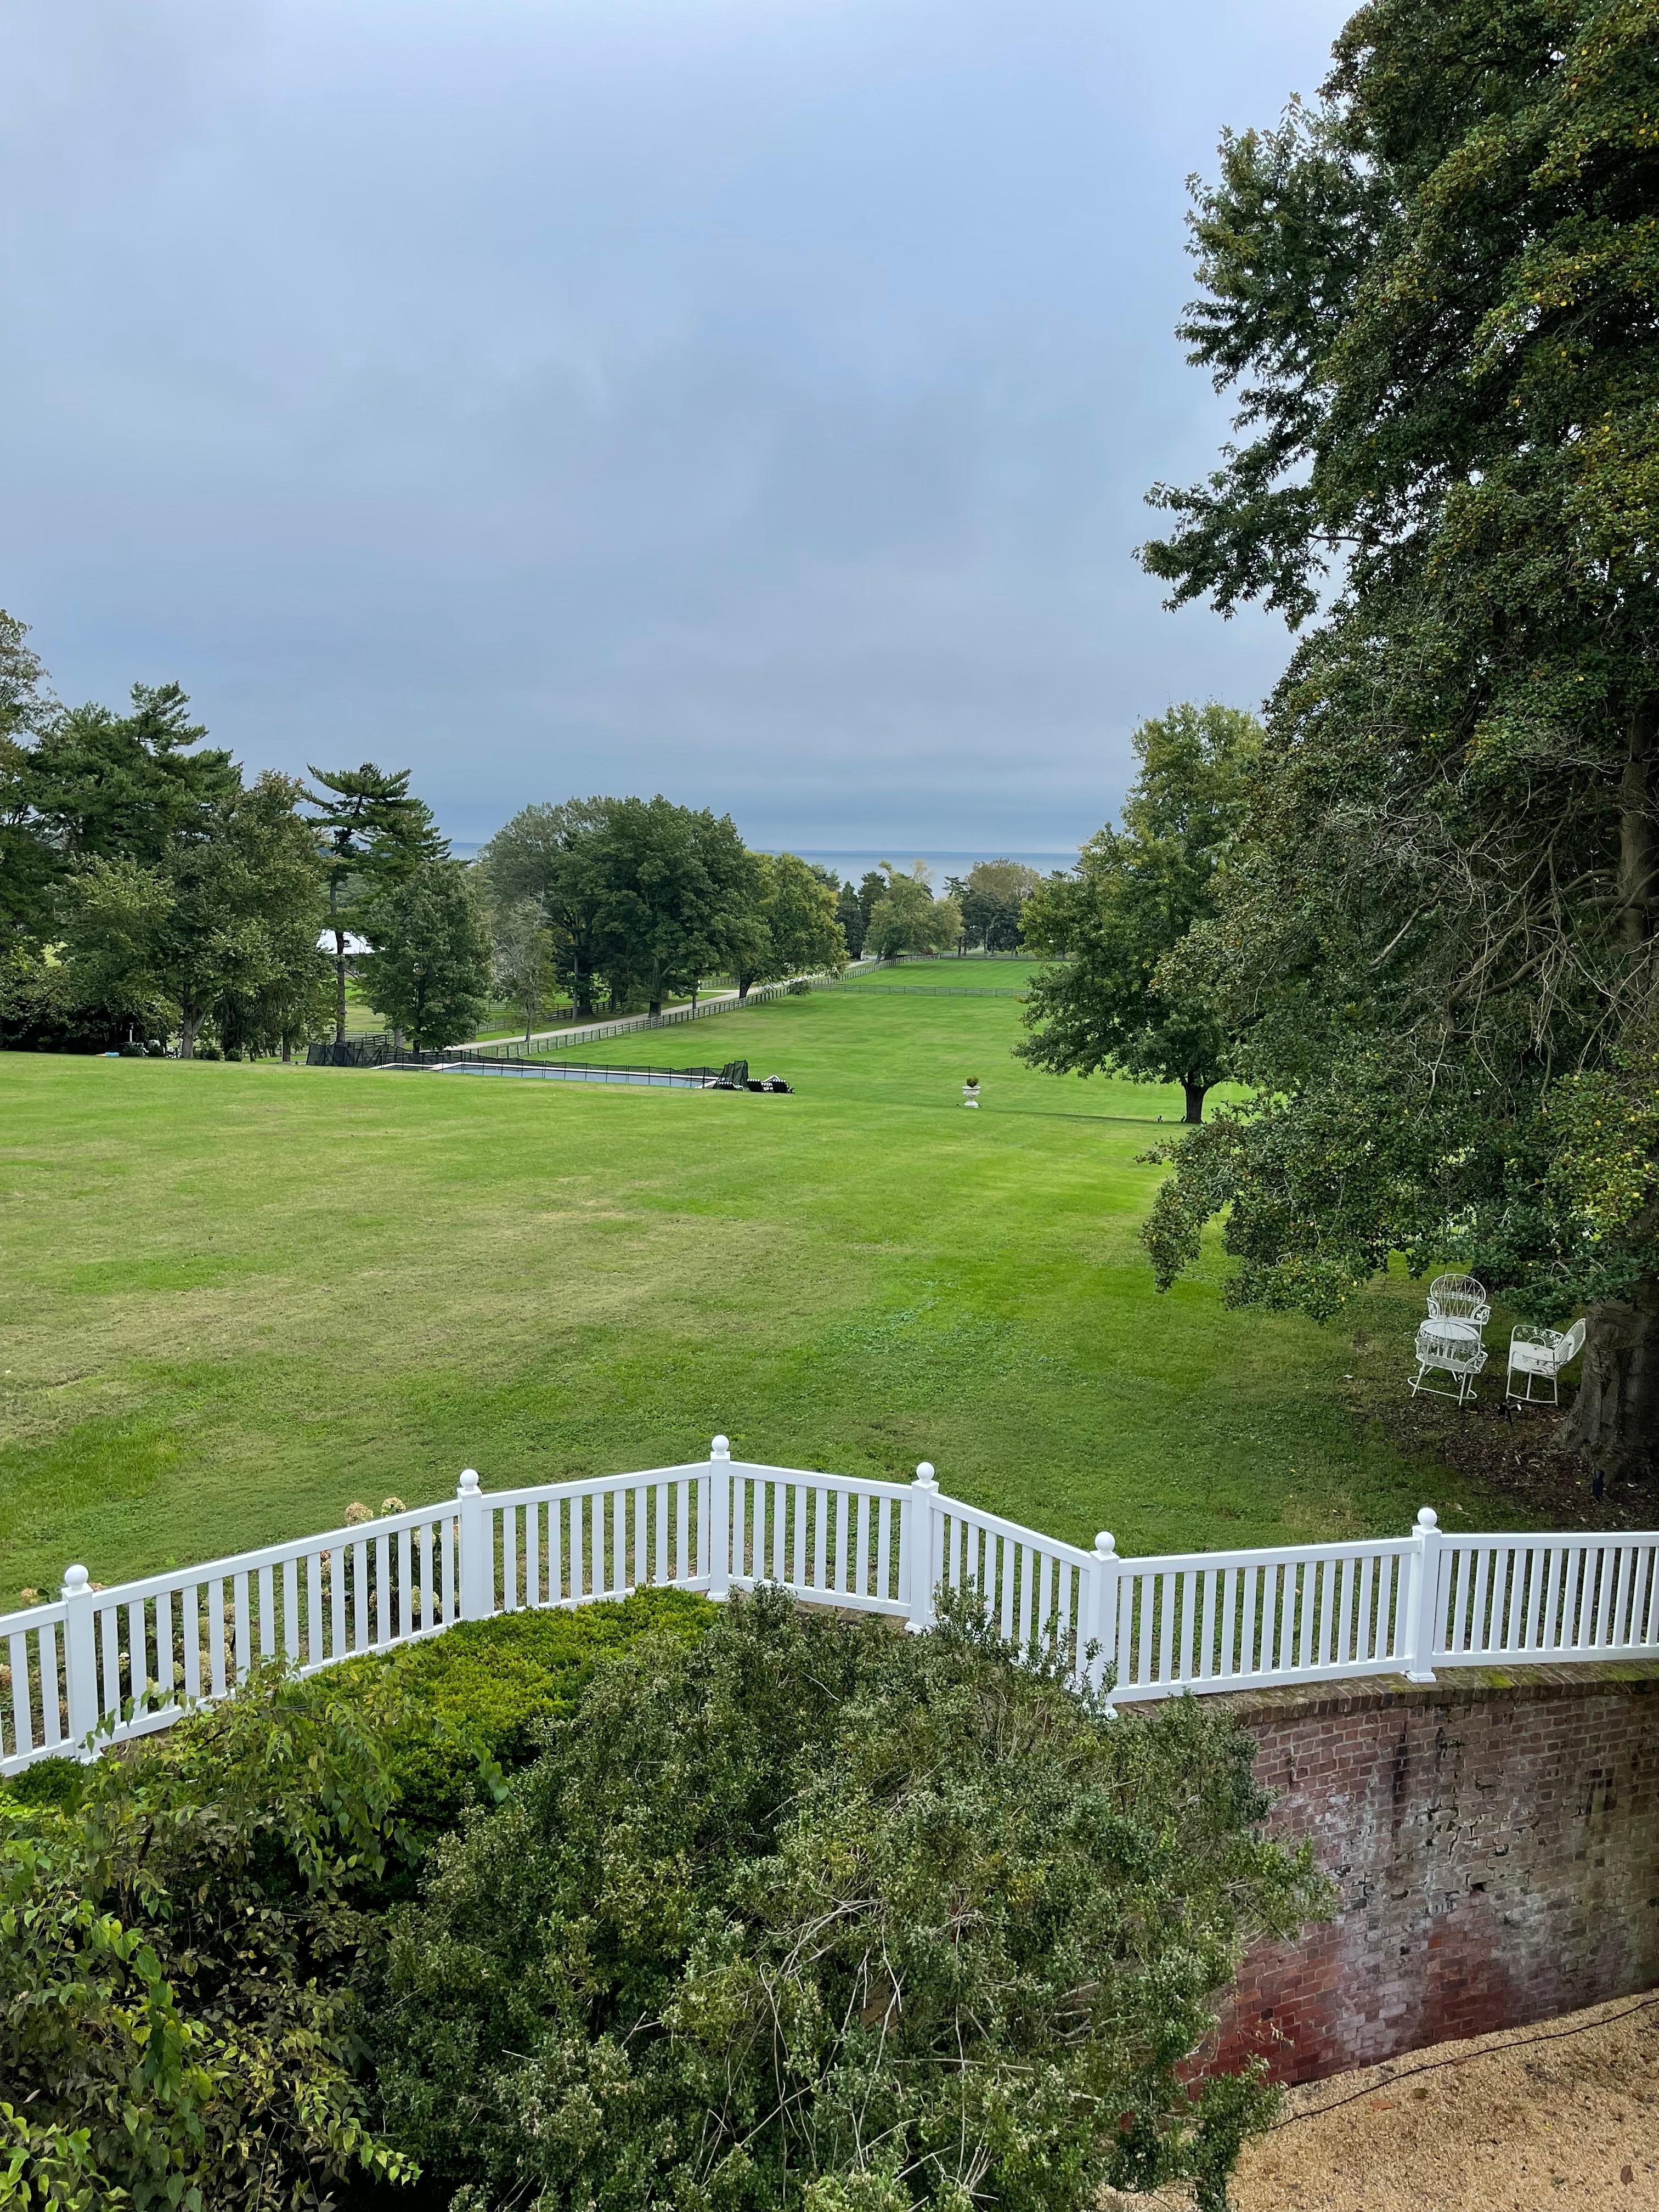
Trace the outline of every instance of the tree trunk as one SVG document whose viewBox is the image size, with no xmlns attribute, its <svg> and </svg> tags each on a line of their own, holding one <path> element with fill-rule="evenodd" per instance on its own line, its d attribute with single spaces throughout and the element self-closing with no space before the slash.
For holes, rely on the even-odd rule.
<svg viewBox="0 0 1659 2212">
<path fill-rule="evenodd" d="M 282 1035 L 280 1052 L 282 1064 L 290 1064 L 292 1058 L 292 1036 L 286 1031 Z"/>
<path fill-rule="evenodd" d="M 335 961 L 337 989 L 336 1022 L 336 1042 L 343 1042 L 346 1032 L 345 933 L 337 918 L 338 878 L 330 876 L 330 926 L 335 939 L 336 952 Z"/>
<path fill-rule="evenodd" d="M 750 986 L 750 979 L 746 976 L 739 975 L 737 981 L 738 1002 L 741 1006 L 745 1004 Z"/>
<path fill-rule="evenodd" d="M 1654 902 L 1659 889 L 1659 831 L 1656 826 L 1652 774 L 1659 736 L 1659 706 L 1650 700 L 1632 712 L 1627 732 L 1626 758 L 1620 789 L 1620 847 L 1618 870 L 1620 937 L 1624 947 L 1639 960 L 1644 954 L 1654 933 Z"/>
<path fill-rule="evenodd" d="M 1560 1425 L 1557 1438 L 1564 1448 L 1577 1451 L 1609 1474 L 1640 1477 L 1652 1473 L 1659 1458 L 1659 1279 L 1649 1278 L 1638 1285 L 1630 1299 L 1603 1301 L 1589 1308 L 1581 1382 L 1577 1401 Z"/>
<path fill-rule="evenodd" d="M 1209 1085 L 1188 1079 L 1183 1082 L 1186 1103 L 1184 1119 L 1187 1124 L 1197 1125 L 1201 1123 L 1203 1103 Z"/>
<path fill-rule="evenodd" d="M 199 1015 L 182 1013 L 180 1024 L 179 1059 L 187 1060 L 193 1058 L 201 1018 Z"/>
</svg>

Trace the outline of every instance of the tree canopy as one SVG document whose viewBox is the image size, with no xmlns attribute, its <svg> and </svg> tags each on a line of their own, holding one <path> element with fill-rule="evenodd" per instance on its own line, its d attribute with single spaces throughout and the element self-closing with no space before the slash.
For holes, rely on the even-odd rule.
<svg viewBox="0 0 1659 2212">
<path fill-rule="evenodd" d="M 839 969 L 848 959 L 847 945 L 838 917 L 837 892 L 823 872 L 795 854 L 750 854 L 755 876 L 750 929 L 733 933 L 732 970 L 742 999 L 755 983 L 812 971 Z"/>
<path fill-rule="evenodd" d="M 203 1023 L 212 1015 L 225 1045 L 269 1048 L 304 1032 L 321 975 L 315 940 L 323 912 L 321 869 L 309 830 L 297 811 L 303 789 L 295 780 L 267 772 L 246 791 L 237 787 L 193 823 L 189 834 L 176 829 L 153 866 L 129 856 L 92 855 L 63 881 L 56 903 L 62 956 L 76 995 L 125 1015 L 143 1036 L 178 1029 L 181 1057 L 191 1058 Z"/>
<path fill-rule="evenodd" d="M 320 789 L 308 795 L 313 823 L 327 855 L 328 929 L 334 940 L 337 1042 L 345 1036 L 349 937 L 362 932 L 368 908 L 387 889 L 407 879 L 423 861 L 447 859 L 449 849 L 425 803 L 410 793 L 410 771 L 385 771 L 370 761 L 356 769 L 309 770 Z"/>
<path fill-rule="evenodd" d="M 1659 16 L 1652 0 L 1374 0 L 1342 31 L 1322 94 L 1272 129 L 1224 138 L 1218 180 L 1198 191 L 1193 240 L 1203 293 L 1183 328 L 1195 359 L 1237 394 L 1239 441 L 1204 484 L 1156 492 L 1175 526 L 1143 556 L 1181 600 L 1263 601 L 1308 631 L 1273 700 L 1249 856 L 1231 872 L 1220 912 L 1171 957 L 1170 973 L 1212 996 L 1260 1100 L 1185 1142 L 1149 1230 L 1162 1280 L 1191 1261 L 1204 1218 L 1228 1207 L 1227 1243 L 1244 1261 L 1231 1295 L 1329 1311 L 1393 1252 L 1471 1265 L 1543 1320 L 1589 1304 L 1590 1335 L 1572 1439 L 1608 1457 L 1649 1457 L 1659 1438 L 1659 1163 L 1638 1113 L 1619 1178 L 1598 1200 L 1583 1102 L 1628 1095 L 1656 1046 L 1656 921 L 1659 920 Z"/>
<path fill-rule="evenodd" d="M 418 1050 L 439 1049 L 471 1035 L 488 1006 L 493 975 L 493 942 L 481 890 L 465 864 L 448 859 L 423 860 L 409 873 L 387 883 L 363 910 L 373 950 L 356 963 L 364 999 Z"/>
<path fill-rule="evenodd" d="M 1273 2106 L 1259 2075 L 1183 2076 L 1245 1941 L 1294 1929 L 1322 1903 L 1309 1853 L 1264 1839 L 1248 1740 L 1210 1704 L 1171 1699 L 1146 1719 L 1106 1721 L 1054 1663 L 1023 1663 L 962 1607 L 923 1637 L 797 1612 L 779 1592 L 723 1607 L 698 1638 L 642 1642 L 610 1664 L 495 1812 L 440 1848 L 421 1904 L 394 1931 L 385 1999 L 374 2007 L 386 2133 L 434 2179 L 476 2189 L 480 2204 L 722 2205 L 736 2212 L 958 2212 L 988 2201 L 1013 2212 L 1086 2212 L 1107 2185 L 1143 2190 L 1190 2178 L 1200 2204 L 1220 2212 L 1240 2141 Z"/>
<path fill-rule="evenodd" d="M 599 975 L 601 914 L 606 885 L 599 860 L 599 842 L 613 801 L 597 797 L 525 806 L 507 822 L 483 849 L 479 859 L 493 901 L 500 909 L 524 898 L 536 899 L 550 934 L 555 972 L 559 981 L 572 991 L 577 1018 L 590 1021 L 594 1012 L 594 989 Z"/>
<path fill-rule="evenodd" d="M 1200 1122 L 1205 1094 L 1227 1071 L 1227 1034 L 1209 1001 L 1159 964 L 1194 926 L 1214 915 L 1217 876 L 1243 830 L 1262 732 L 1252 715 L 1213 703 L 1178 706 L 1140 726 L 1132 739 L 1141 769 L 1122 808 L 1121 829 L 1103 828 L 1083 849 L 1077 868 L 1035 890 L 1024 912 L 1024 935 L 1030 949 L 1065 962 L 1041 971 L 1031 986 L 1025 1018 L 1033 1035 L 1019 1048 L 1022 1058 L 1059 1073 L 1116 1069 L 1133 1077 L 1183 1085 L 1188 1121 Z"/>
<path fill-rule="evenodd" d="M 907 874 L 886 861 L 882 864 L 882 887 L 871 908 L 864 945 L 865 952 L 887 960 L 905 954 L 938 954 L 955 950 L 962 933 L 962 913 L 953 896 L 935 900 L 926 866 L 919 860 Z"/>
<path fill-rule="evenodd" d="M 1024 864 L 1001 859 L 973 865 L 965 878 L 947 878 L 946 890 L 957 899 L 965 933 L 970 941 L 976 939 L 987 952 L 1013 952 L 1023 944 L 1024 905 L 1043 881 L 1037 871 Z"/>
</svg>

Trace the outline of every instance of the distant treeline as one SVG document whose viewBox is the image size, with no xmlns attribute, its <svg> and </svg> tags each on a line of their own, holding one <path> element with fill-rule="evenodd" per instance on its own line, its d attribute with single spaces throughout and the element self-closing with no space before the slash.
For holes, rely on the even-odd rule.
<svg viewBox="0 0 1659 2212">
<path fill-rule="evenodd" d="M 283 1054 L 347 1028 L 348 986 L 401 1040 L 430 1048 L 470 1036 L 490 1007 L 511 1006 L 528 1030 L 562 995 L 581 1019 L 695 994 L 706 976 L 731 975 L 739 990 L 799 971 L 839 969 L 852 957 L 1016 946 L 1022 907 L 1038 879 L 1013 862 L 987 863 L 935 899 L 924 867 L 871 871 L 856 887 L 796 855 L 750 851 L 730 817 L 653 798 L 598 797 L 523 808 L 469 864 L 456 860 L 405 770 L 313 768 L 310 782 L 267 771 L 248 782 L 228 750 L 210 745 L 179 686 L 135 686 L 125 714 L 93 704 L 66 709 L 52 696 L 23 625 L 0 611 L 0 1048 L 180 1053 L 184 1056 Z"/>
</svg>

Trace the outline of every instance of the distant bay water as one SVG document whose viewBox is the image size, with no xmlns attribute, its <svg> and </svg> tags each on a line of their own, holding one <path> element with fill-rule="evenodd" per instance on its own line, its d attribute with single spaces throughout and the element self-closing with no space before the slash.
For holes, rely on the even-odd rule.
<svg viewBox="0 0 1659 2212">
<path fill-rule="evenodd" d="M 832 870 L 842 881 L 857 883 L 865 874 L 887 862 L 905 872 L 920 858 L 930 872 L 935 890 L 942 891 L 946 877 L 965 877 L 976 862 L 1005 860 L 1023 863 L 1044 875 L 1073 867 L 1079 857 L 1078 848 L 1042 852 L 1007 852 L 988 848 L 963 852 L 940 853 L 895 845 L 867 852 L 792 848 L 804 858 Z"/>
<path fill-rule="evenodd" d="M 1044 875 L 1073 867 L 1079 857 L 1078 848 L 1038 852 L 1006 852 L 988 848 L 956 853 L 919 852 L 908 847 L 896 845 L 865 851 L 829 850 L 793 846 L 786 848 L 832 870 L 842 881 L 857 883 L 865 874 L 888 861 L 907 872 L 919 857 L 929 871 L 936 890 L 942 891 L 947 876 L 964 877 L 977 861 L 1006 860 L 1025 864 Z M 478 842 L 453 840 L 450 848 L 457 858 L 472 859 L 482 848 Z"/>
</svg>

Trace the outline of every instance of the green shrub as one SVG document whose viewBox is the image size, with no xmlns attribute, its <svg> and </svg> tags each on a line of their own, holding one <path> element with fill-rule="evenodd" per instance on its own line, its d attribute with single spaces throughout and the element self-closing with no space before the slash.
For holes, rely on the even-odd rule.
<svg viewBox="0 0 1659 2212">
<path fill-rule="evenodd" d="M 49 1757 L 0 1783 L 0 1797 L 9 1796 L 20 1804 L 71 1810 L 80 1803 L 92 1778 L 92 1771 L 72 1758 Z"/>
<path fill-rule="evenodd" d="M 1182 2079 L 1247 1939 L 1291 1933 L 1323 1899 L 1308 1856 L 1262 1839 L 1249 1741 L 1214 1706 L 1172 1699 L 1143 1718 L 1109 1720 L 1051 1666 L 1024 1666 L 960 1607 L 927 1637 L 807 1613 L 766 1592 L 718 1613 L 702 1638 L 648 1638 L 605 1666 L 496 1808 L 438 1845 L 422 1903 L 395 1919 L 384 1991 L 372 2010 L 387 2135 L 453 2189 L 455 2212 L 531 2204 L 705 2212 L 1084 2212 L 1104 2185 L 1141 2189 L 1190 2178 L 1202 2205 L 1220 2206 L 1240 2142 L 1273 2106 L 1259 2074 Z"/>
<path fill-rule="evenodd" d="M 380 1717 L 368 1701 L 332 1698 L 325 1680 L 296 1684 L 274 1671 L 257 1674 L 234 1699 L 87 1771 L 85 1798 L 71 1810 L 12 1800 L 0 1813 L 0 2173 L 16 2205 L 238 2207 L 258 2212 L 325 2202 L 337 2184 L 359 2172 L 398 2179 L 413 2170 L 374 2136 L 353 2066 L 362 2026 L 351 1979 L 376 1923 L 374 1904 L 392 1836 L 393 1790 L 374 1743 Z"/>
<path fill-rule="evenodd" d="M 502 1774 L 519 1769 L 538 1753 L 546 1725 L 573 1711 L 601 1661 L 647 1633 L 693 1638 L 706 1627 L 715 1610 L 700 1594 L 660 1589 L 641 1591 L 624 1600 L 563 1610 L 527 1611 L 456 1626 L 430 1641 L 409 1645 L 386 1657 L 348 1662 L 337 1670 L 337 1696 L 385 1699 L 390 1685 L 396 1717 L 386 1723 L 380 1745 L 399 1801 L 399 1826 L 405 1846 L 418 1853 L 434 1836 L 458 1823 L 467 1803 L 494 1796 Z"/>
<path fill-rule="evenodd" d="M 650 1592 L 622 1602 L 460 1626 L 433 1641 L 295 1680 L 277 1668 L 259 1670 L 234 1698 L 94 1766 L 45 1759 L 0 1789 L 0 2208 L 115 2208 L 321 2205 L 345 2185 L 408 2179 L 414 2168 L 378 2138 L 360 2063 L 365 2034 L 360 1982 L 392 1899 L 412 1889 L 412 1863 L 447 1821 L 536 1753 L 539 1728 L 574 1708 L 601 1660 L 642 1636 L 688 1639 L 714 1610 L 685 1592 Z"/>
</svg>

